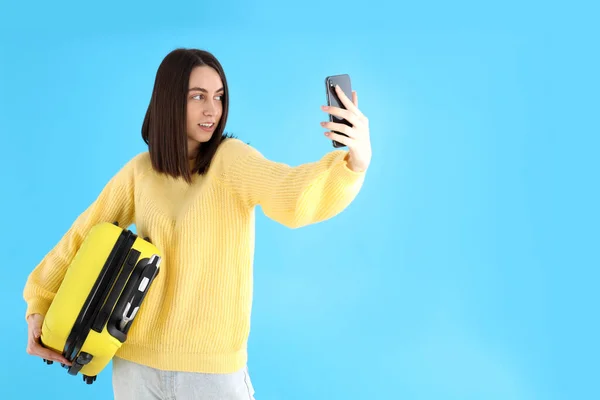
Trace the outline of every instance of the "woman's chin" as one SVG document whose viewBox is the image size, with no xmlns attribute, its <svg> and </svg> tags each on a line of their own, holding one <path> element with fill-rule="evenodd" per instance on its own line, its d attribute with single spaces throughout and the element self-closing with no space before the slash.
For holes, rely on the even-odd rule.
<svg viewBox="0 0 600 400">
<path fill-rule="evenodd" d="M 188 137 L 190 144 L 198 145 L 198 144 L 207 142 L 211 139 L 213 132 L 194 132 L 194 134 L 193 135 L 189 135 Z"/>
</svg>

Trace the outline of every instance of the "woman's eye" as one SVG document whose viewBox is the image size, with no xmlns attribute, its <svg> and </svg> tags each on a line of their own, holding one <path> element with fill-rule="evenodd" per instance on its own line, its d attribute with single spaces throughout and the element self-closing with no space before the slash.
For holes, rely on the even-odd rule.
<svg viewBox="0 0 600 400">
<path fill-rule="evenodd" d="M 200 94 L 196 95 L 195 94 L 192 98 L 197 100 L 201 100 L 204 99 L 204 95 Z M 223 95 L 218 95 L 220 96 L 216 96 L 216 98 L 218 101 L 222 101 L 223 97 Z"/>
</svg>

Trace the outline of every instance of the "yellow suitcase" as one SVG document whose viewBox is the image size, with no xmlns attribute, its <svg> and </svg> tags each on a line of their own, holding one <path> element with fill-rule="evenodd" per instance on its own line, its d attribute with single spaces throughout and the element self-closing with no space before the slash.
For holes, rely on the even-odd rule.
<svg viewBox="0 0 600 400">
<path fill-rule="evenodd" d="M 63 365 L 71 375 L 81 374 L 86 384 L 92 384 L 98 375 L 108 364 L 125 341 L 145 296 L 158 273 L 161 260 L 161 253 L 148 239 L 139 237 L 129 230 L 120 228 L 117 223 L 104 222 L 94 226 L 87 235 L 72 261 L 44 319 L 41 337 L 41 344 L 60 353 L 71 362 L 72 366 Z M 44 360 L 48 365 L 53 361 Z"/>
</svg>

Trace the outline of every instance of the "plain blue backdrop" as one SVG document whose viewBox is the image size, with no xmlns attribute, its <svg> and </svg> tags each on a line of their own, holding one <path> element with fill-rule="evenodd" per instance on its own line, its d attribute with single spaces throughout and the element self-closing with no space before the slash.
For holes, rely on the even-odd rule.
<svg viewBox="0 0 600 400">
<path fill-rule="evenodd" d="M 0 399 L 112 399 L 110 370 L 106 370 L 92 387 L 25 353 L 26 331 L 22 290 L 29 273 L 126 161 L 145 148 L 139 131 L 160 60 L 175 47 L 199 47 L 213 52 L 222 62 L 230 84 L 231 106 L 227 129 L 271 158 L 292 165 L 316 160 L 332 149 L 322 130 L 325 75 L 350 73 L 362 110 L 371 120 L 373 161 L 362 192 L 346 211 L 331 221 L 292 231 L 257 213 L 254 304 L 248 363 L 258 400 L 292 399 L 599 399 L 598 378 L 599 190 L 599 91 L 598 8 L 590 2 L 506 2 L 432 1 L 416 4 L 370 2 L 198 2 L 121 4 L 35 1 L 16 5 L 3 2 L 0 11 L 0 109 L 2 210 L 0 302 L 4 315 L 0 333 L 4 359 L 0 367 Z"/>
</svg>

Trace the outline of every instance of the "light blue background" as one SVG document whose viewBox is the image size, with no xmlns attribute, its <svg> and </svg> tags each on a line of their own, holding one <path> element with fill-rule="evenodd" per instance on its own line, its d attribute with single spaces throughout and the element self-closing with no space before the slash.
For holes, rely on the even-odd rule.
<svg viewBox="0 0 600 400">
<path fill-rule="evenodd" d="M 348 72 L 359 95 L 360 107 L 371 120 L 373 160 L 363 191 L 348 210 L 333 220 L 299 230 L 287 230 L 258 213 L 254 304 L 249 365 L 258 399 L 600 399 L 598 384 L 599 173 L 599 61 L 598 8 L 590 2 L 498 2 L 494 5 L 466 1 L 405 3 L 337 2 L 293 2 L 290 7 L 273 2 L 196 2 L 128 5 L 49 2 L 3 3 L 0 12 L 0 95 L 2 250 L 1 302 L 5 316 L 0 332 L 4 358 L 0 368 L 0 399 L 112 398 L 109 370 L 92 387 L 25 353 L 26 335 L 22 289 L 28 274 L 125 161 L 143 149 L 140 128 L 160 60 L 176 46 L 197 47 L 212 51 L 223 63 L 232 90 L 228 129 L 272 159 L 295 165 L 317 159 L 332 148 L 318 123 L 323 120 L 324 76 Z"/>
</svg>

